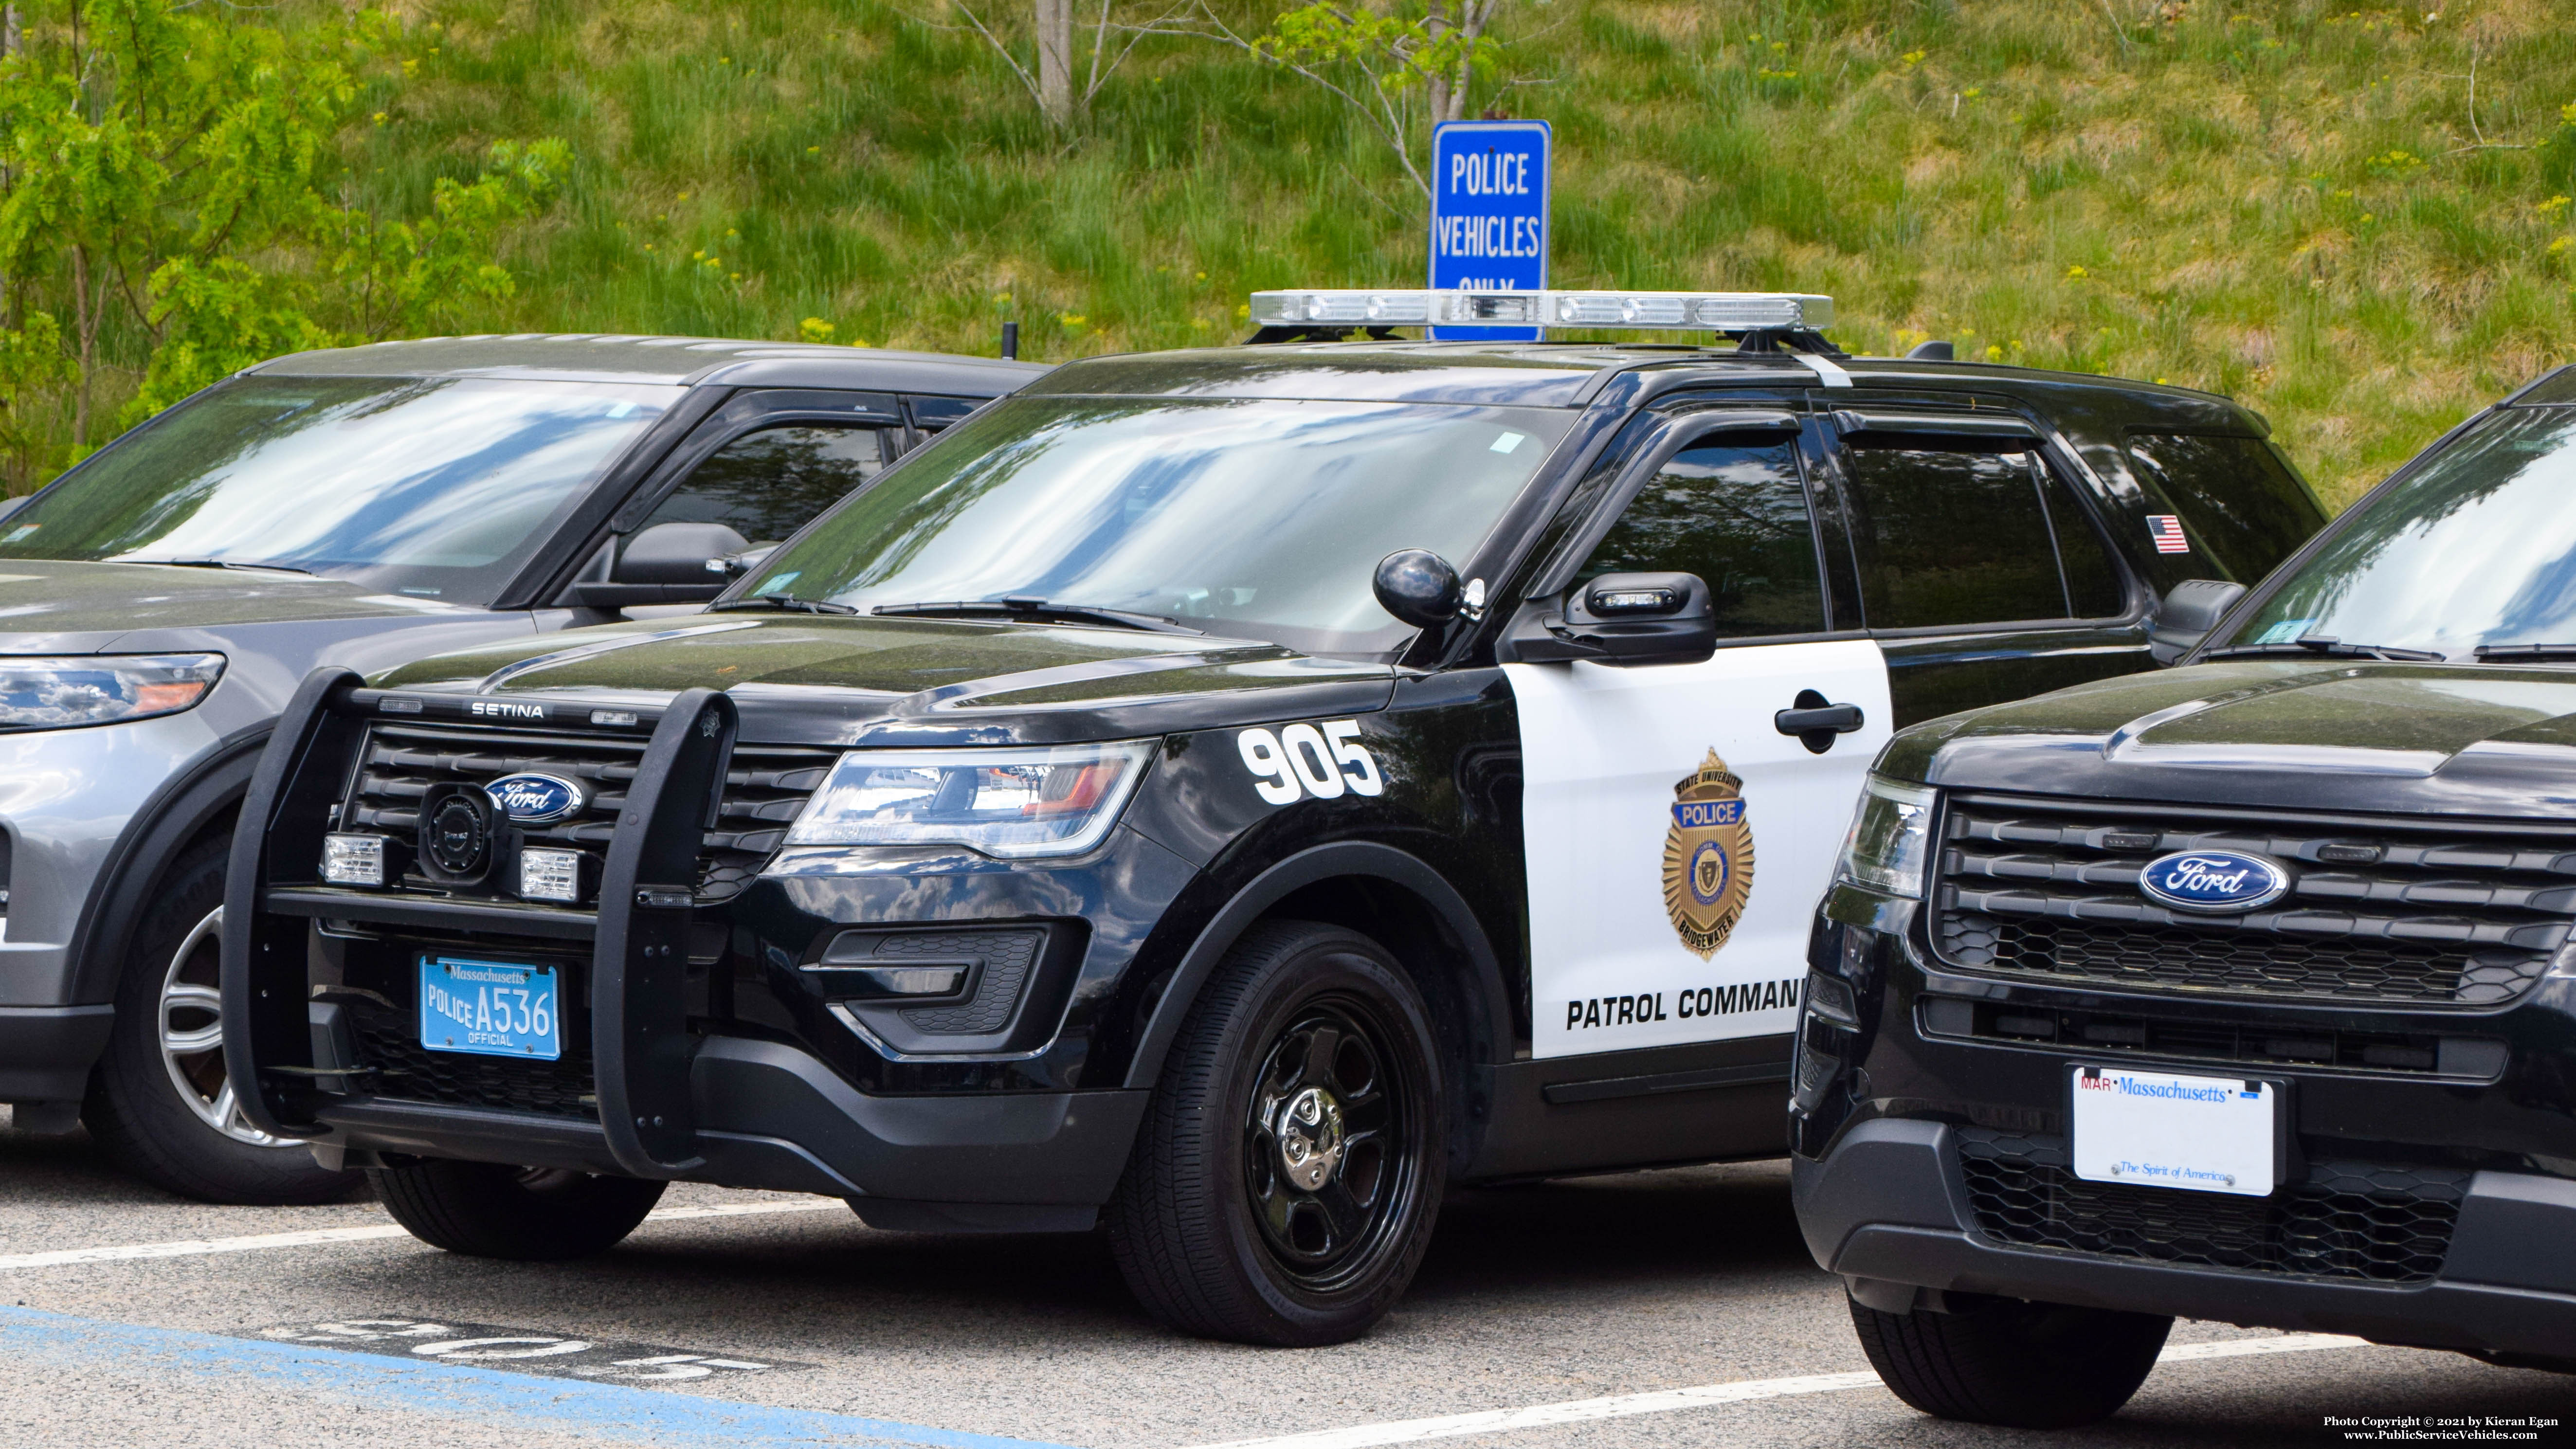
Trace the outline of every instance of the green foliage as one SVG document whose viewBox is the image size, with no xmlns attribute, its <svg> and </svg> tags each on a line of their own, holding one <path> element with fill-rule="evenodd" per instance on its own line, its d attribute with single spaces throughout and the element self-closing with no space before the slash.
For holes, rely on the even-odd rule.
<svg viewBox="0 0 2576 1449">
<path fill-rule="evenodd" d="M 1489 73 L 1500 45 L 1492 36 L 1472 34 L 1453 26 L 1434 27 L 1425 14 L 1355 10 L 1318 0 L 1280 14 L 1254 43 L 1255 53 L 1284 64 L 1308 66 L 1328 73 L 1348 72 L 1353 80 L 1392 97 L 1418 91 L 1463 72 Z"/>
<path fill-rule="evenodd" d="M 1799 288 L 1835 295 L 1846 347 L 1892 352 L 1937 335 L 1979 359 L 2141 376 L 2231 392 L 2265 414 L 2328 496 L 2344 500 L 2469 411 L 2576 352 L 2576 205 L 2576 155 L 2576 30 L 2550 0 L 2382 10 L 2301 0 L 1536 0 L 1496 12 L 1492 78 L 1476 98 L 1556 125 L 1556 277 L 1567 286 Z M 1406 284 L 1424 275 L 1424 204 L 1369 118 L 1281 65 L 1198 37 L 1150 36 L 1098 96 L 1079 136 L 1051 130 L 987 41 L 925 0 L 408 0 L 402 30 L 366 31 L 325 0 L 282 0 L 283 10 L 199 6 L 188 23 L 278 30 L 281 78 L 328 59 L 355 88 L 311 152 L 271 143 L 246 176 L 291 179 L 306 153 L 322 213 L 217 249 L 250 275 L 198 267 L 151 280 L 199 231 L 198 180 L 168 182 L 157 257 L 103 313 L 95 382 L 111 414 L 166 346 L 156 398 L 267 347 L 293 346 L 290 312 L 343 340 L 434 330 L 681 332 L 993 353 L 1004 319 L 1040 359 L 1231 340 L 1248 290 L 1299 284 Z M 13 231 L 0 183 L 0 373 L 0 449 L 68 451 L 68 382 L 8 370 L 36 354 L 45 316 L 77 351 L 68 263 L 48 222 Z M 438 198 L 514 172 L 492 143 L 563 137 L 520 203 L 449 222 Z M 1267 35 L 1304 0 L 1209 0 L 1239 35 Z M 150 154 L 106 137 L 64 158 L 108 179 Z M 415 226 L 407 240 L 362 244 L 322 224 L 352 214 Z M 0 78 L 0 134 L 47 104 Z M 29 51 L 64 42 L 61 10 L 37 6 Z M 263 103 L 290 117 L 330 96 L 302 83 Z M 13 178 L 37 155 L 0 147 Z"/>
<path fill-rule="evenodd" d="M 2535 149 L 2544 180 L 2553 187 L 2576 188 L 2576 102 L 2560 107 L 2560 121 L 2555 130 Z"/>
<path fill-rule="evenodd" d="M 1938 335 L 1976 358 L 2131 375 L 2229 391 L 2270 416 L 2293 455 L 2332 498 L 2347 498 L 2468 411 L 2576 352 L 2576 223 L 2549 199 L 2576 193 L 2575 33 L 2546 0 L 2362 11 L 2317 0 L 1983 0 L 1536 0 L 1497 11 L 1493 79 L 1475 101 L 1551 120 L 1557 136 L 1555 275 L 1567 286 L 1792 287 L 1835 295 L 1845 346 L 1891 352 Z M 440 178 L 470 178 L 492 139 L 561 135 L 581 159 L 549 211 L 497 235 L 516 291 L 449 325 L 480 331 L 601 330 L 795 338 L 829 325 L 832 341 L 992 353 L 1002 320 L 1021 321 L 1024 355 L 1047 358 L 1232 340 L 1248 290 L 1298 284 L 1404 284 L 1424 274 L 1424 204 L 1376 126 L 1341 99 L 1274 63 L 1200 38 L 1151 36 L 1099 96 L 1078 138 L 1052 132 L 983 38 L 920 1 L 422 0 L 413 34 L 420 71 L 342 138 L 343 156 L 380 214 L 422 214 Z M 1288 37 L 1281 0 L 1210 0 L 1239 35 Z"/>
<path fill-rule="evenodd" d="M 368 92 L 388 93 L 417 66 L 400 25 L 380 12 L 315 8 L 286 16 L 172 0 L 66 0 L 22 6 L 21 43 L 0 61 L 0 295 L 8 311 L 0 335 L 0 438 L 23 485 L 88 451 L 101 388 L 129 394 L 118 418 L 126 425 L 241 367 L 276 354 L 460 322 L 512 297 L 513 280 L 491 255 L 500 232 L 534 214 L 570 167 L 570 150 L 559 140 L 491 144 L 481 176 L 436 180 L 424 215 L 408 221 L 327 190 L 348 184 L 341 148 Z"/>
</svg>

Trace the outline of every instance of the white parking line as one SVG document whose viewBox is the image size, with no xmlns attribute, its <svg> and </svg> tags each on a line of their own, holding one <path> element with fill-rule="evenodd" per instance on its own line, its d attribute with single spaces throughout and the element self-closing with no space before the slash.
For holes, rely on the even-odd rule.
<svg viewBox="0 0 2576 1449">
<path fill-rule="evenodd" d="M 1754 1380 L 1572 1401 L 1537 1406 L 1400 1421 L 1201 1446 L 1195 1449 L 1361 1449 L 1731 1403 L 1876 1387 L 1881 1383 L 1876 1373 L 1863 1371 Z M 2334 1335 L 2298 1334 L 2169 1346 L 2160 1357 L 2159 1363 L 2191 1362 L 2236 1357 L 2364 1346 L 2364 1340 Z"/>
<path fill-rule="evenodd" d="M 305 1230 L 244 1236 L 6 1254 L 0 1254 L 0 1271 L 100 1262 L 166 1258 L 266 1250 L 408 1237 L 406 1229 L 390 1225 Z M 647 1223 L 799 1212 L 846 1210 L 843 1203 L 832 1198 L 786 1202 L 769 1201 L 741 1204 L 658 1209 L 648 1216 Z"/>
<path fill-rule="evenodd" d="M 2314 1334 L 2283 1334 L 2274 1336 L 2174 1345 L 2165 1348 L 2158 1359 L 2160 1364 L 2293 1352 L 2370 1346 L 2367 1340 L 2349 1336 Z"/>
</svg>

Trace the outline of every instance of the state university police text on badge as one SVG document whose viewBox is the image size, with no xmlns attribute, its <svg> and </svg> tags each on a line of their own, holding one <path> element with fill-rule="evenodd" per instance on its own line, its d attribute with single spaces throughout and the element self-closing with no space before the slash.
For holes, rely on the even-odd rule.
<svg viewBox="0 0 2576 1449">
<path fill-rule="evenodd" d="M 1673 924 L 1683 943 L 1705 960 L 1725 944 L 1748 899 L 1754 871 L 1754 846 L 1740 781 L 1712 748 L 1696 771 L 1676 784 L 1662 866 L 1664 895 Z"/>
</svg>

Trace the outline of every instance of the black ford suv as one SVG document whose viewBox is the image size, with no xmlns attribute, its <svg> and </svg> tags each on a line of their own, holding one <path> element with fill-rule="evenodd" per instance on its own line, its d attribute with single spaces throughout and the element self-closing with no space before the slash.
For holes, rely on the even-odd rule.
<svg viewBox="0 0 2576 1449">
<path fill-rule="evenodd" d="M 269 748 L 236 842 L 224 951 L 229 1054 L 253 1121 L 377 1173 L 393 1214 L 425 1239 L 467 1253 L 561 1257 L 617 1242 L 671 1178 L 834 1194 L 879 1227 L 1082 1231 L 1103 1217 L 1138 1296 L 1175 1325 L 1255 1342 L 1322 1343 L 1364 1331 L 1411 1276 L 1447 1183 L 1776 1153 L 1806 930 L 1864 768 L 1895 721 L 2146 666 L 2163 585 L 2228 566 L 2252 575 L 2307 534 L 2317 510 L 2245 411 L 2200 393 L 1941 361 L 1849 359 L 1806 333 L 1689 347 L 1300 342 L 1071 363 L 907 456 L 774 554 L 704 616 L 474 649 L 375 673 L 315 672 Z"/>
<path fill-rule="evenodd" d="M 2472 419 L 2384 483 L 2233 608 L 2182 670 L 2095 684 L 1931 723 L 1898 735 L 1874 769 L 1845 861 L 1816 925 L 1792 1112 L 1797 1210 L 1814 1256 L 1848 1281 L 1860 1337 L 1891 1388 L 1928 1413 L 2032 1428 L 2078 1424 L 2115 1411 L 2149 1372 L 2172 1315 L 2313 1330 L 2471 1353 L 2494 1362 L 2576 1369 L 2576 610 L 2576 369 L 2563 369 Z"/>
</svg>

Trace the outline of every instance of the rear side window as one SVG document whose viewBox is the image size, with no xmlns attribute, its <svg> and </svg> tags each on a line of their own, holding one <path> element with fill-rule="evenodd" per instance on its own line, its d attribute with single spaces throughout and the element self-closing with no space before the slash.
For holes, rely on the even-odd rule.
<svg viewBox="0 0 2576 1449">
<path fill-rule="evenodd" d="M 2145 475 L 2181 517 L 2191 547 L 2223 570 L 2226 577 L 2249 584 L 2261 578 L 2326 522 L 2326 516 L 2308 491 L 2268 442 L 2254 438 L 2143 433 L 2131 435 L 2131 452 Z"/>
<path fill-rule="evenodd" d="M 1641 487 L 1577 575 L 1577 587 L 1605 573 L 1668 572 L 1695 573 L 1709 586 L 1721 638 L 1818 632 L 1826 625 L 1809 505 L 1791 436 L 1771 441 L 1736 435 L 1680 451 Z"/>
<path fill-rule="evenodd" d="M 1871 629 L 1938 627 L 2069 617 L 2071 607 L 2058 566 L 2058 542 L 2039 487 L 2044 478 L 2027 453 L 1882 444 L 1852 439 L 1846 459 L 1855 497 L 1864 609 Z"/>
</svg>

